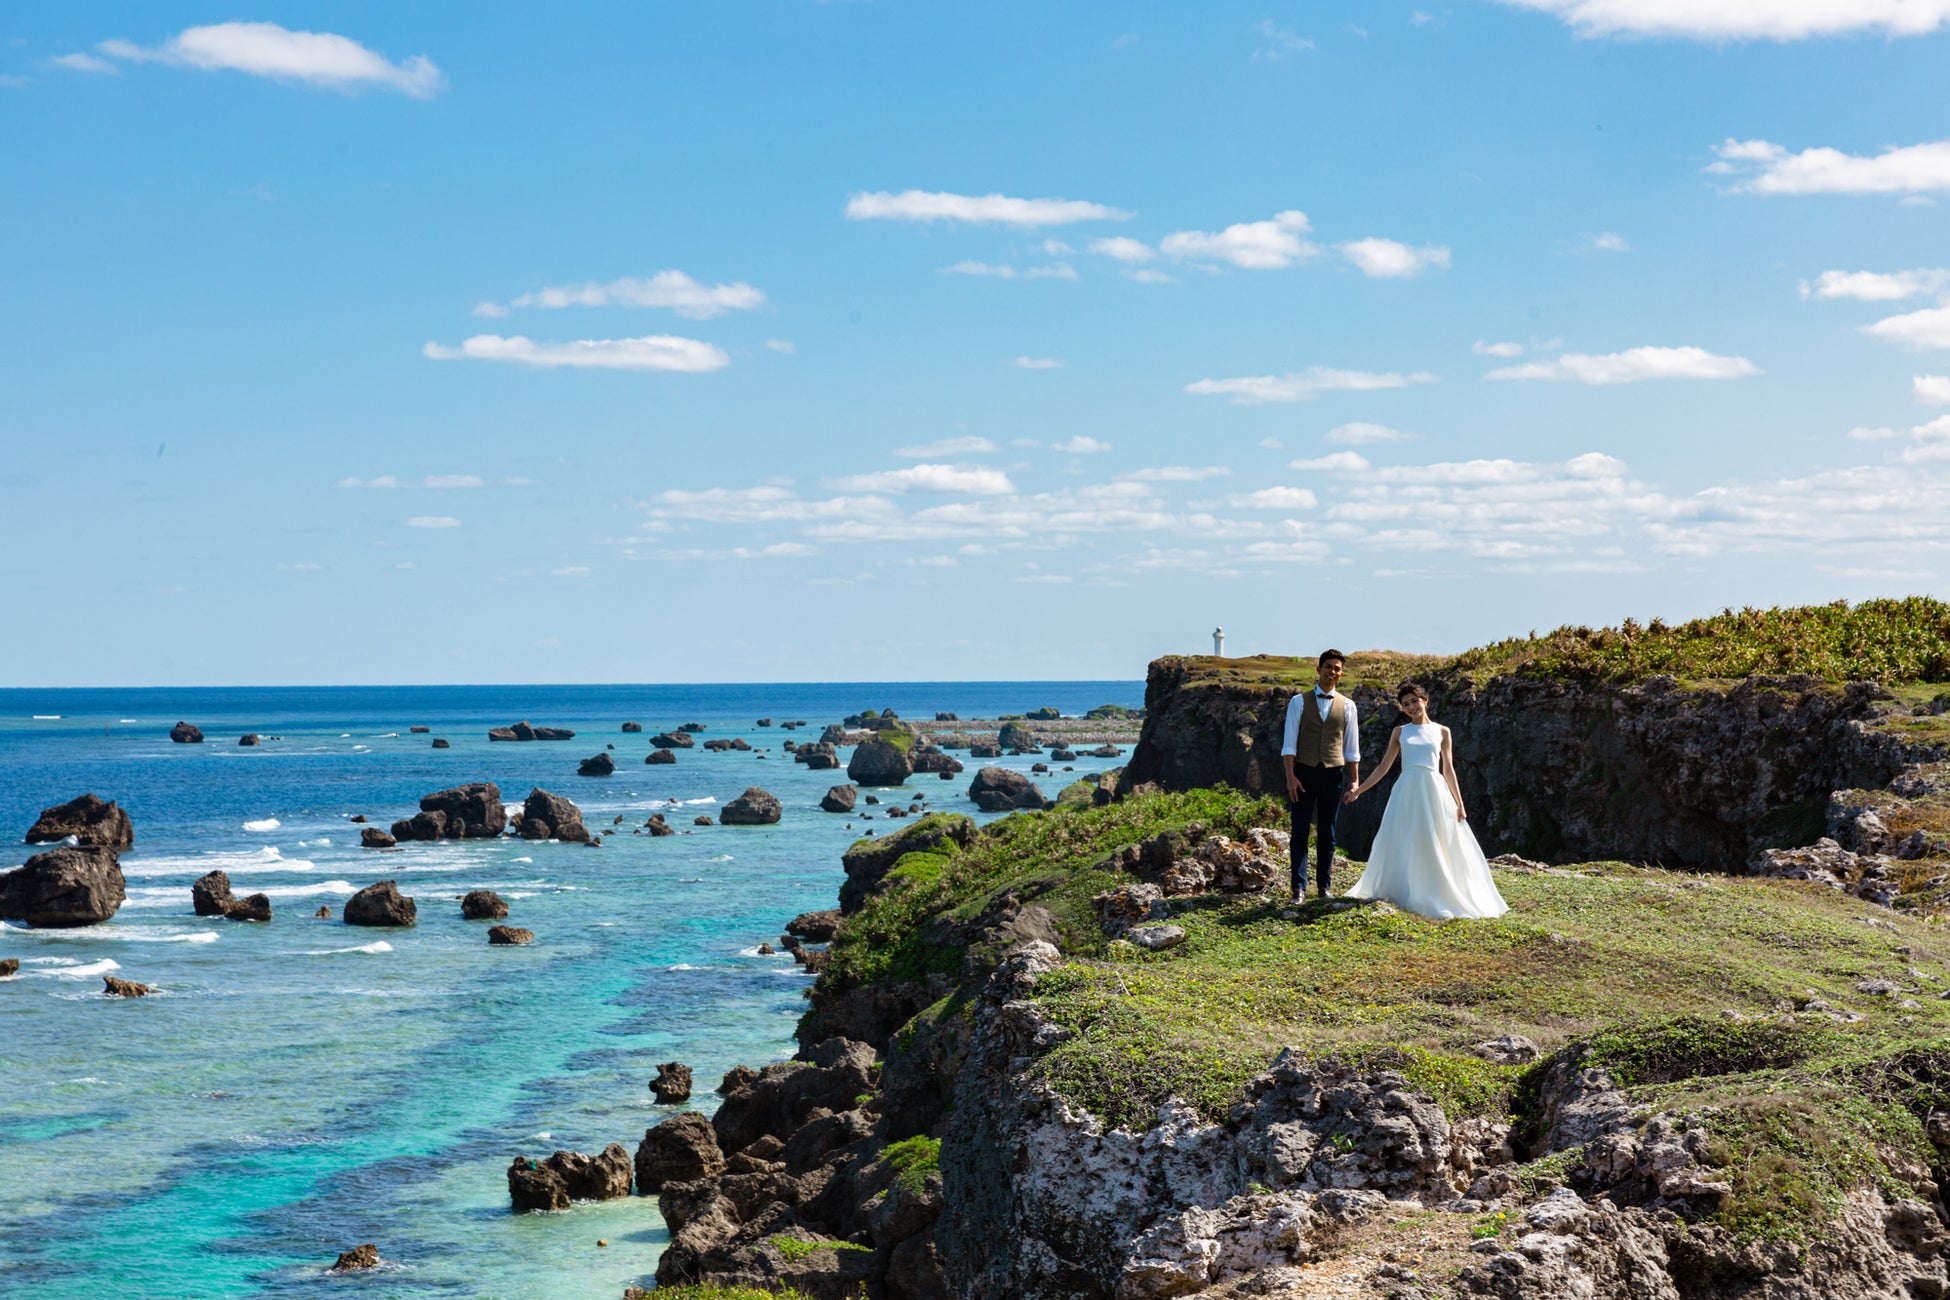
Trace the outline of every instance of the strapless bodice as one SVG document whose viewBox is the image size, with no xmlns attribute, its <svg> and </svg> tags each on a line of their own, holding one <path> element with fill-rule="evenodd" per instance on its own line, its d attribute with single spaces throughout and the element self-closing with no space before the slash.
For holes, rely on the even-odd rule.
<svg viewBox="0 0 1950 1300">
<path fill-rule="evenodd" d="M 1442 735 L 1440 725 L 1432 723 L 1403 725 L 1401 736 L 1401 760 L 1405 769 L 1416 768 L 1440 771 Z"/>
</svg>

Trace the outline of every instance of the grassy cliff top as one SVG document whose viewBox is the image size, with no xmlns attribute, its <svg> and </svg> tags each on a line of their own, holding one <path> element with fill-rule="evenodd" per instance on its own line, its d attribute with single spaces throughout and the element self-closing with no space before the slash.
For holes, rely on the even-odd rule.
<svg viewBox="0 0 1950 1300">
<path fill-rule="evenodd" d="M 1319 1057 L 1400 1070 L 1451 1114 L 1509 1117 L 1520 1135 L 1535 1121 L 1535 1068 L 1493 1066 L 1472 1048 L 1508 1032 L 1529 1036 L 1545 1052 L 1576 1046 L 1617 1078 L 1645 1108 L 1704 1115 L 1736 1193 L 1719 1211 L 1725 1225 L 1751 1239 L 1805 1236 L 1857 1185 L 1895 1187 L 1893 1171 L 1936 1162 L 1922 1123 L 1950 1097 L 1950 934 L 1933 922 L 1874 907 L 1817 885 L 1779 880 L 1693 876 L 1614 864 L 1497 871 L 1511 914 L 1496 921 L 1433 922 L 1383 906 L 1311 903 L 1282 920 L 1283 903 L 1217 895 L 1173 901 L 1186 942 L 1156 955 L 1104 938 L 1089 898 L 1132 879 L 1105 863 L 1109 851 L 1196 820 L 1229 834 L 1285 820 L 1279 805 L 1221 790 L 1199 790 L 1008 818 L 988 826 L 967 850 L 910 854 L 836 940 L 828 976 L 847 983 L 961 973 L 966 949 L 942 942 L 938 920 L 975 918 L 1004 891 L 1050 909 L 1064 934 L 1067 964 L 1045 976 L 1033 995 L 1047 1016 L 1073 1033 L 1033 1067 L 1046 1083 L 1113 1126 L 1146 1128 L 1165 1099 L 1180 1096 L 1217 1121 L 1281 1049 L 1292 1044 Z M 964 1015 L 971 985 L 922 1015 L 938 1022 Z"/>
<path fill-rule="evenodd" d="M 1663 674 L 1687 681 L 1727 680 L 1756 675 L 1806 675 L 1834 681 L 1876 680 L 1886 685 L 1950 683 L 1950 604 L 1928 596 L 1799 607 L 1733 610 L 1679 624 L 1626 622 L 1617 628 L 1561 627 L 1547 634 L 1508 639 L 1450 656 L 1416 656 L 1384 651 L 1350 652 L 1344 686 L 1390 686 L 1406 677 L 1451 674 L 1482 680 L 1502 673 L 1549 680 L 1635 682 Z M 1189 683 L 1302 688 L 1314 682 L 1313 658 L 1262 655 L 1243 658 L 1181 657 Z"/>
</svg>

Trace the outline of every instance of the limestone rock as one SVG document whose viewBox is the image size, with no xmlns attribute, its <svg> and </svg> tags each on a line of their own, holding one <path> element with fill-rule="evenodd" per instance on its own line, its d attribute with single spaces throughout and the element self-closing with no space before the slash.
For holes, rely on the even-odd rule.
<svg viewBox="0 0 1950 1300">
<path fill-rule="evenodd" d="M 1185 930 L 1180 926 L 1164 924 L 1134 926 L 1128 933 L 1127 938 L 1134 944 L 1149 951 L 1163 951 L 1183 944 L 1187 936 Z"/>
<path fill-rule="evenodd" d="M 16 958 L 0 959 L 0 979 L 10 978 L 18 974 L 20 967 L 20 961 Z"/>
<path fill-rule="evenodd" d="M 749 787 L 742 795 L 726 804 L 719 815 L 723 825 L 761 825 L 778 823 L 782 814 L 782 806 L 777 798 L 759 787 Z"/>
<path fill-rule="evenodd" d="M 651 738 L 650 745 L 667 749 L 689 749 L 694 747 L 696 743 L 691 734 L 682 731 L 661 733 Z"/>
<path fill-rule="evenodd" d="M 480 839 L 498 837 L 507 825 L 507 814 L 501 802 L 499 787 L 492 782 L 478 782 L 430 793 L 419 800 L 421 812 L 414 817 L 393 823 L 391 832 L 396 840 Z"/>
<path fill-rule="evenodd" d="M 532 741 L 565 741 L 573 738 L 576 733 L 572 730 L 547 727 L 534 727 L 525 720 L 510 727 L 493 728 L 488 731 L 489 741 L 527 742 Z"/>
<path fill-rule="evenodd" d="M 169 734 L 171 741 L 177 743 L 201 743 L 205 740 L 203 732 L 197 727 L 184 721 L 179 721 L 171 730 Z"/>
<path fill-rule="evenodd" d="M 243 733 L 237 742 L 240 747 L 255 747 L 260 744 L 261 738 L 258 733 Z"/>
<path fill-rule="evenodd" d="M 1091 900 L 1102 931 L 1107 938 L 1122 938 L 1135 925 L 1147 920 L 1162 919 L 1157 907 L 1163 896 L 1159 886 L 1146 883 L 1134 883 L 1096 895 Z"/>
<path fill-rule="evenodd" d="M 327 1272 L 338 1274 L 374 1269 L 380 1266 L 381 1261 L 375 1245 L 367 1242 L 339 1255 L 337 1261 Z"/>
<path fill-rule="evenodd" d="M 674 1104 L 687 1101 L 691 1095 L 693 1074 L 690 1066 L 677 1062 L 658 1064 L 656 1078 L 648 1086 L 660 1104 Z"/>
<path fill-rule="evenodd" d="M 647 1129 L 635 1155 L 634 1165 L 637 1194 L 652 1195 L 662 1190 L 667 1184 L 688 1182 L 703 1178 L 714 1178 L 725 1170 L 725 1159 L 710 1121 L 697 1111 L 685 1111 Z"/>
<path fill-rule="evenodd" d="M 360 838 L 361 847 L 372 849 L 394 848 L 398 842 L 394 836 L 371 825 L 362 828 Z"/>
<path fill-rule="evenodd" d="M 970 786 L 969 797 L 985 812 L 1004 812 L 1018 809 L 1041 810 L 1049 805 L 1043 794 L 1026 776 L 1003 768 L 991 766 L 979 770 Z"/>
<path fill-rule="evenodd" d="M 1836 841 L 1824 837 L 1810 847 L 1790 849 L 1766 849 L 1757 854 L 1749 866 L 1753 874 L 1812 881 L 1883 906 L 1893 903 L 1901 888 L 1897 877 L 1901 870 L 1894 858 L 1875 853 L 1858 854 L 1842 848 Z"/>
<path fill-rule="evenodd" d="M 0 874 L 0 919 L 24 921 L 39 928 L 71 928 L 99 923 L 113 917 L 127 896 L 116 850 L 104 846 L 62 847 L 30 857 L 22 867 Z"/>
<path fill-rule="evenodd" d="M 461 913 L 464 920 L 503 919 L 509 915 L 508 904 L 494 890 L 478 889 L 467 892 L 461 899 Z"/>
<path fill-rule="evenodd" d="M 446 749 L 450 748 L 450 742 L 445 738 L 435 738 L 430 742 L 430 747 L 434 749 Z"/>
<path fill-rule="evenodd" d="M 126 998 L 138 998 L 146 996 L 152 991 L 150 986 L 105 975 L 105 995 Z"/>
<path fill-rule="evenodd" d="M 858 841 L 842 855 L 842 865 L 847 876 L 839 891 L 840 911 L 848 916 L 859 910 L 868 898 L 882 891 L 887 874 L 905 853 L 923 851 L 957 851 L 973 843 L 977 832 L 973 821 L 965 816 L 933 815 L 888 837 Z"/>
<path fill-rule="evenodd" d="M 630 734 L 640 733 L 644 730 L 641 723 L 636 721 L 626 721 L 621 724 L 621 733 Z"/>
<path fill-rule="evenodd" d="M 396 882 L 388 879 L 363 888 L 347 899 L 343 907 L 343 919 L 346 924 L 373 927 L 413 926 L 416 920 L 416 906 L 413 898 L 399 894 Z"/>
<path fill-rule="evenodd" d="M 1305 1197 L 1287 1193 L 1256 1193 L 1232 1197 L 1219 1207 L 1208 1209 L 1194 1206 L 1153 1225 L 1133 1241 L 1116 1290 L 1117 1300 L 1151 1300 L 1188 1295 L 1227 1280 L 1301 1262 L 1314 1216 Z"/>
<path fill-rule="evenodd" d="M 551 838 L 566 842 L 585 843 L 590 839 L 579 808 L 569 800 L 538 788 L 532 788 L 524 803 L 522 814 L 522 838 L 530 838 L 529 823 L 536 823 L 544 833 L 532 838 Z"/>
<path fill-rule="evenodd" d="M 596 1157 L 572 1151 L 558 1151 L 543 1161 L 516 1157 L 507 1172 L 510 1194 L 515 1212 L 568 1209 L 572 1201 L 612 1199 L 629 1196 L 632 1172 L 630 1154 L 621 1144 L 611 1143 Z"/>
<path fill-rule="evenodd" d="M 60 842 L 73 835 L 80 845 L 125 849 L 133 846 L 134 840 L 130 818 L 114 801 L 104 801 L 90 792 L 68 802 L 44 809 L 26 835 L 26 842 L 32 844 Z"/>
<path fill-rule="evenodd" d="M 1539 1054 L 1536 1044 L 1523 1035 L 1505 1034 L 1497 1039 L 1477 1044 L 1476 1053 L 1494 1064 L 1504 1066 L 1526 1064 L 1536 1059 Z"/>
<path fill-rule="evenodd" d="M 599 753 L 580 762 L 578 768 L 578 775 L 592 777 L 604 777 L 613 775 L 615 768 L 614 760 L 606 753 Z"/>
<path fill-rule="evenodd" d="M 857 804 L 858 790 L 853 784 L 843 784 L 831 787 L 821 801 L 822 810 L 831 813 L 847 814 L 853 812 Z"/>
<path fill-rule="evenodd" d="M 535 937 L 533 931 L 525 928 L 500 925 L 496 925 L 489 928 L 487 935 L 489 946 L 525 946 L 531 944 Z"/>
<path fill-rule="evenodd" d="M 837 933 L 841 917 L 837 908 L 799 914 L 786 924 L 784 932 L 805 942 L 818 943 L 832 942 Z"/>
<path fill-rule="evenodd" d="M 860 786 L 880 787 L 902 785 L 913 773 L 914 769 L 907 750 L 876 735 L 857 746 L 847 766 L 848 781 Z"/>
<path fill-rule="evenodd" d="M 664 764 L 671 764 L 675 762 L 675 754 L 670 748 L 658 748 L 653 750 L 645 757 L 645 763 L 653 765 Z"/>
</svg>

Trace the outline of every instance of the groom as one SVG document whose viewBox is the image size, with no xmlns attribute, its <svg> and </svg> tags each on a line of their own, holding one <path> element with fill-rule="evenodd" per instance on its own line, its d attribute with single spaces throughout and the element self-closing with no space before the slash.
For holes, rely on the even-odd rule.
<svg viewBox="0 0 1950 1300">
<path fill-rule="evenodd" d="M 1345 670 L 1345 655 L 1331 648 L 1318 657 L 1316 687 L 1290 699 L 1286 712 L 1282 752 L 1291 816 L 1290 860 L 1292 893 L 1296 903 L 1305 897 L 1305 857 L 1310 822 L 1315 827 L 1318 897 L 1329 897 L 1337 811 L 1359 783 L 1360 753 L 1355 702 L 1335 690 Z"/>
</svg>

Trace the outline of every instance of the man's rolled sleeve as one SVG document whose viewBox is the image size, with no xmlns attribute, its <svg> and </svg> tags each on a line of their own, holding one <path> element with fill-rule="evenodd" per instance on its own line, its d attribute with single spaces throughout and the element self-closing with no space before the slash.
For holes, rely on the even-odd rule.
<svg viewBox="0 0 1950 1300">
<path fill-rule="evenodd" d="M 1290 698 L 1286 711 L 1283 735 L 1283 746 L 1281 752 L 1283 756 L 1297 756 L 1297 740 L 1301 716 L 1301 710 L 1307 697 L 1302 694 Z"/>
<path fill-rule="evenodd" d="M 1349 700 L 1346 705 L 1343 756 L 1344 762 L 1352 764 L 1360 762 L 1360 751 L 1357 710 L 1353 701 Z"/>
</svg>

